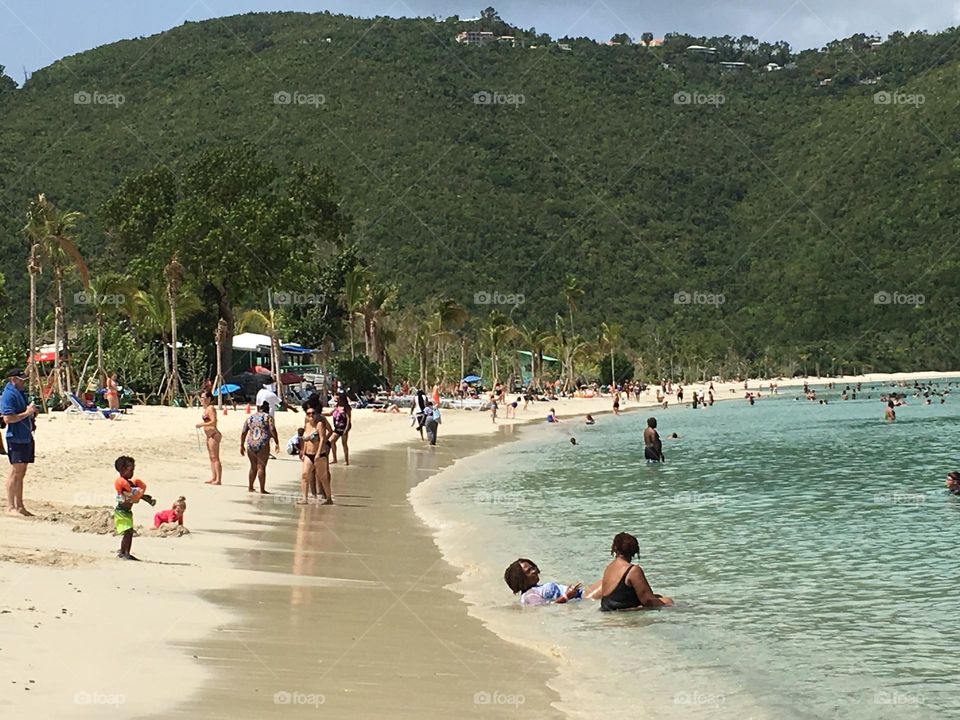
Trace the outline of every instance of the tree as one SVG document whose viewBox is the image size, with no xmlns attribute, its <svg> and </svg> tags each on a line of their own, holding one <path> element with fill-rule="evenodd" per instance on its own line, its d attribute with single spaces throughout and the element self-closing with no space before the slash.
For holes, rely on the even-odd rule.
<svg viewBox="0 0 960 720">
<path fill-rule="evenodd" d="M 649 47 L 654 39 L 654 35 L 650 32 L 644 32 L 641 36 L 641 40 L 646 47 Z"/>
<path fill-rule="evenodd" d="M 110 236 L 116 248 L 134 258 L 135 271 L 145 278 L 159 274 L 174 255 L 189 271 L 191 280 L 215 296 L 219 317 L 226 322 L 226 334 L 221 345 L 221 363 L 228 372 L 232 365 L 232 336 L 235 306 L 262 293 L 264 286 L 278 288 L 310 275 L 320 259 L 316 257 L 303 266 L 289 262 L 291 257 L 312 256 L 306 249 L 340 245 L 349 227 L 349 220 L 339 207 L 339 190 L 328 173 L 296 165 L 285 175 L 249 145 L 227 146 L 206 152 L 173 170 L 163 165 L 126 180 L 101 211 Z"/>
<path fill-rule="evenodd" d="M 351 359 L 355 359 L 354 319 L 355 315 L 361 315 L 360 310 L 364 302 L 368 283 L 369 271 L 358 264 L 345 275 L 342 297 L 344 308 L 347 314 L 347 323 L 348 327 Z"/>
<path fill-rule="evenodd" d="M 620 33 L 612 36 L 610 42 L 621 45 L 629 45 L 633 43 L 630 36 L 625 33 Z"/>
<path fill-rule="evenodd" d="M 119 314 L 120 310 L 125 308 L 130 312 L 134 311 L 132 307 L 126 308 L 128 301 L 132 302 L 134 292 L 130 277 L 116 273 L 105 273 L 91 279 L 90 284 L 89 300 L 94 310 L 97 336 L 97 364 L 95 372 L 101 387 L 105 387 L 107 374 L 104 363 L 104 352 L 103 339 L 106 320 L 109 316 Z"/>
<path fill-rule="evenodd" d="M 575 276 L 569 273 L 565 279 L 562 292 L 565 301 L 568 307 L 570 324 L 570 331 L 571 335 L 575 334 L 574 323 L 574 312 L 577 308 L 577 301 L 586 293 Z"/>
<path fill-rule="evenodd" d="M 54 373 L 57 390 L 61 400 L 72 390 L 64 292 L 68 272 L 73 269 L 78 273 L 82 286 L 89 289 L 89 270 L 72 237 L 81 214 L 75 211 L 61 211 L 41 193 L 28 207 L 28 222 L 23 231 L 31 241 L 30 258 L 28 265 L 31 281 L 31 344 L 35 343 L 35 277 L 46 266 L 50 268 L 53 282 L 54 324 Z M 32 365 L 36 346 L 31 349 L 29 361 Z M 62 363 L 61 356 L 68 358 Z"/>
<path fill-rule="evenodd" d="M 444 340 L 450 340 L 456 337 L 456 331 L 462 328 L 467 322 L 468 314 L 464 306 L 449 298 L 437 298 L 431 304 L 432 308 L 431 319 L 432 331 L 436 344 L 436 371 L 435 376 L 438 382 L 442 382 L 442 349 Z"/>
<path fill-rule="evenodd" d="M 175 254 L 170 262 L 164 267 L 164 276 L 166 280 L 166 293 L 170 311 L 171 345 L 171 373 L 166 393 L 169 404 L 174 404 L 181 388 L 181 384 L 178 365 L 177 330 L 177 296 L 183 281 L 185 272 L 183 267 L 179 262 Z"/>
<path fill-rule="evenodd" d="M 496 384 L 499 380 L 499 360 L 498 355 L 504 343 L 515 336 L 517 332 L 510 319 L 494 309 L 488 316 L 480 329 L 481 342 L 485 345 L 490 354 L 491 364 L 491 383 Z"/>
<path fill-rule="evenodd" d="M 618 379 L 616 375 L 614 361 L 614 355 L 615 351 L 619 350 L 622 342 L 622 326 L 616 323 L 610 324 L 603 322 L 600 327 L 598 346 L 609 354 L 611 384 L 615 385 Z"/>
</svg>

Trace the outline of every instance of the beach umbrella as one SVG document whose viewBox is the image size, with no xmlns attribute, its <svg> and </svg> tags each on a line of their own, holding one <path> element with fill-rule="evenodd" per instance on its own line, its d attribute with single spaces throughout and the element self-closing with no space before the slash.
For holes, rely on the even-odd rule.
<svg viewBox="0 0 960 720">
<path fill-rule="evenodd" d="M 219 388 L 212 391 L 212 395 L 229 394 L 240 390 L 240 386 L 235 384 L 224 384 Z"/>
<path fill-rule="evenodd" d="M 463 382 L 471 383 L 480 381 L 482 378 L 476 375 L 469 375 L 463 378 Z"/>
</svg>

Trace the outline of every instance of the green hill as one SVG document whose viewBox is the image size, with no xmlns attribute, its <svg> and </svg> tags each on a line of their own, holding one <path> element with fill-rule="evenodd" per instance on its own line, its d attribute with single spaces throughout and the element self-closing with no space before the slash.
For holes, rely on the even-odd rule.
<svg viewBox="0 0 960 720">
<path fill-rule="evenodd" d="M 481 26 L 456 20 L 361 20 L 327 14 L 270 13 L 191 23 L 150 38 L 120 42 L 70 57 L 34 74 L 22 89 L 0 81 L 0 230 L 8 296 L 24 298 L 26 244 L 18 233 L 29 197 L 42 190 L 64 207 L 85 212 L 78 243 L 97 269 L 124 270 L 130 261 L 109 250 L 99 210 L 125 177 L 160 164 L 174 164 L 222 143 L 248 141 L 281 167 L 300 161 L 320 163 L 337 176 L 358 247 L 383 280 L 399 283 L 405 304 L 445 294 L 482 316 L 491 306 L 474 303 L 478 292 L 522 293 L 526 301 L 510 315 L 514 321 L 547 327 L 566 307 L 561 291 L 564 276 L 574 273 L 587 291 L 578 304 L 580 330 L 594 332 L 601 321 L 621 322 L 637 351 L 666 359 L 679 353 L 717 364 L 733 353 L 760 367 L 887 370 L 957 367 L 960 150 L 955 114 L 960 97 L 960 32 L 893 36 L 881 45 L 862 35 L 794 56 L 785 45 L 762 45 L 751 39 L 670 37 L 661 49 L 562 38 L 569 51 L 534 31 L 513 31 L 519 45 L 462 46 L 453 40 L 458 31 Z M 695 43 L 718 49 L 707 58 L 686 48 Z M 11 308 L 11 322 L 23 326 L 23 307 Z M 764 71 L 771 60 L 784 68 Z"/>
</svg>

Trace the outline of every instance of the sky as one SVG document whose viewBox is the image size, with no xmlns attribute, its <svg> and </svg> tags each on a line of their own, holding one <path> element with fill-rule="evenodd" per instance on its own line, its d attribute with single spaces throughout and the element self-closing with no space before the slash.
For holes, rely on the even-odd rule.
<svg viewBox="0 0 960 720">
<path fill-rule="evenodd" d="M 681 0 L 439 0 L 0 0 L 0 65 L 7 66 L 6 74 L 22 84 L 24 72 L 30 73 L 61 58 L 119 40 L 154 34 L 189 21 L 193 21 L 254 11 L 327 11 L 365 17 L 474 16 L 491 3 L 504 20 L 526 29 L 533 27 L 554 37 L 583 36 L 604 40 L 623 32 L 635 38 L 648 31 L 661 38 L 667 32 L 685 32 L 695 35 L 750 35 L 767 41 L 786 40 L 796 49 L 820 47 L 832 40 L 860 32 L 886 35 L 895 30 L 936 32 L 960 23 L 960 0 Z"/>
</svg>

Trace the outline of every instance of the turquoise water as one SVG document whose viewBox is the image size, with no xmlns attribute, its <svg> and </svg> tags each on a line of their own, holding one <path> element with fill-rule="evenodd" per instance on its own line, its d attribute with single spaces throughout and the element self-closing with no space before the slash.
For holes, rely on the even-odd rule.
<svg viewBox="0 0 960 720">
<path fill-rule="evenodd" d="M 743 401 L 727 401 L 706 409 L 641 410 L 619 417 L 603 416 L 593 428 L 576 423 L 530 428 L 529 437 L 458 469 L 431 498 L 435 510 L 462 530 L 438 539 L 450 559 L 472 567 L 459 588 L 493 629 L 516 640 L 558 648 L 567 659 L 558 683 L 568 711 L 578 716 L 651 717 L 890 718 L 960 717 L 960 695 L 955 666 L 960 649 L 959 551 L 960 499 L 947 496 L 942 482 L 947 471 L 960 467 L 960 390 L 942 406 L 910 398 L 894 424 L 885 424 L 877 390 L 869 390 L 874 399 L 818 404 L 794 400 L 796 389 L 750 406 Z M 536 560 L 545 580 L 593 582 L 603 571 L 613 534 L 625 529 L 640 540 L 641 563 L 655 591 L 675 597 L 676 609 L 619 615 L 600 613 L 594 603 L 520 610 L 501 579 L 504 566 L 520 555 Z M 642 458 L 642 429 L 650 413 L 657 415 L 662 437 L 676 431 L 681 438 L 665 441 L 666 465 L 647 465 Z"/>
</svg>

